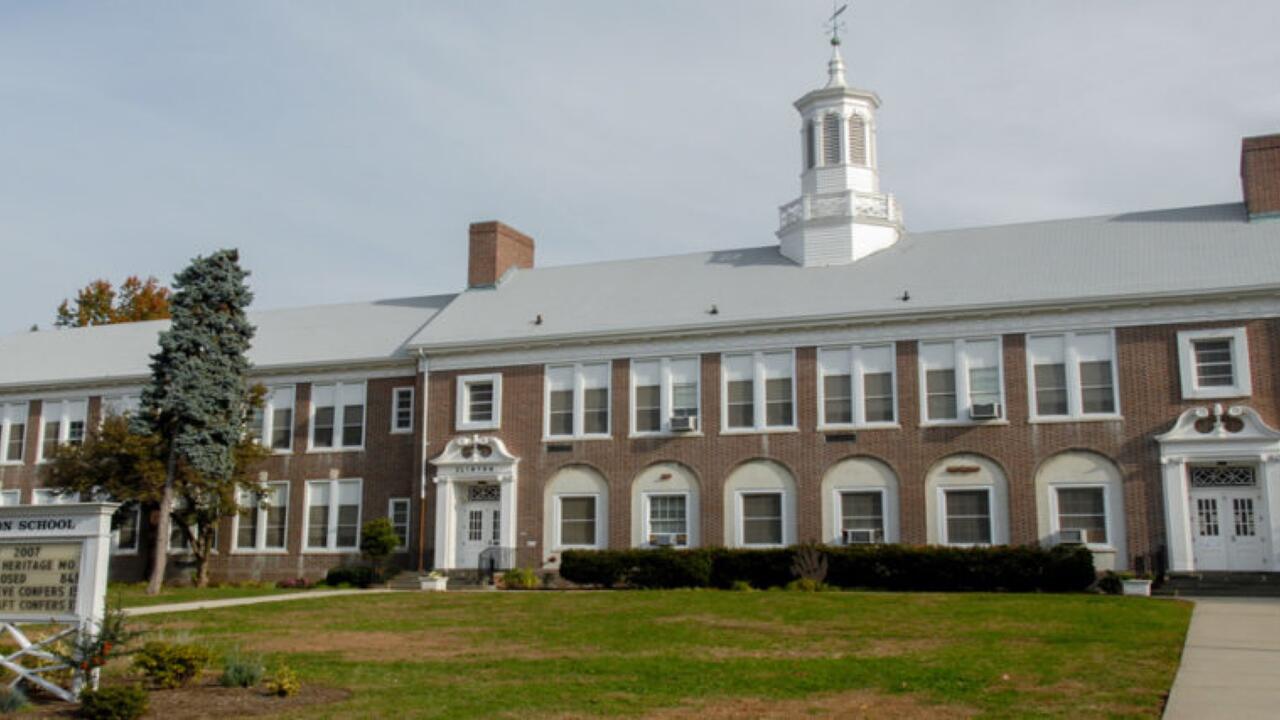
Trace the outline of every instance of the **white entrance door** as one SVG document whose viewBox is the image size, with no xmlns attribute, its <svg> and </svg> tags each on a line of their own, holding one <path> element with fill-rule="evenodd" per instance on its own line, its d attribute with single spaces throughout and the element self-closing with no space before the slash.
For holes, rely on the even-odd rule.
<svg viewBox="0 0 1280 720">
<path fill-rule="evenodd" d="M 501 545 L 501 527 L 500 490 L 498 486 L 468 486 L 464 501 L 459 505 L 458 530 L 458 552 L 457 567 L 469 569 L 478 567 L 481 552 L 487 548 Z"/>
<path fill-rule="evenodd" d="M 1268 567 L 1266 528 L 1262 498 L 1255 481 L 1253 468 L 1217 467 L 1193 468 L 1190 502 L 1195 567 L 1199 570 L 1242 571 L 1262 570 Z"/>
</svg>

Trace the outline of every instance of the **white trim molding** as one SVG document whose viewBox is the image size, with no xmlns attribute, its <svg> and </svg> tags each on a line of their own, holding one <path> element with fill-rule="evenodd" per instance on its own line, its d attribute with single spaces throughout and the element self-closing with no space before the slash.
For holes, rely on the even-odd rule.
<svg viewBox="0 0 1280 720">
<path fill-rule="evenodd" d="M 455 405 L 456 417 L 456 430 L 461 431 L 494 430 L 501 427 L 502 396 L 502 377 L 501 373 L 459 375 L 456 379 Z M 471 415 L 470 399 L 468 392 L 471 385 L 491 383 L 491 403 L 490 418 L 486 420 L 472 420 Z"/>
</svg>

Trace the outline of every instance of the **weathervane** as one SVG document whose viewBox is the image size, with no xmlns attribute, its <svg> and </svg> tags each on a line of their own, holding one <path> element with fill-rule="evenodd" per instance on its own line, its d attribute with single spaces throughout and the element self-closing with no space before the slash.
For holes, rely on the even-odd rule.
<svg viewBox="0 0 1280 720">
<path fill-rule="evenodd" d="M 833 0 L 833 12 L 827 23 L 827 27 L 831 34 L 830 42 L 833 46 L 837 46 L 841 44 L 839 33 L 845 26 L 845 22 L 840 19 L 841 14 L 845 12 L 849 7 L 847 3 L 837 7 L 839 0 Z"/>
</svg>

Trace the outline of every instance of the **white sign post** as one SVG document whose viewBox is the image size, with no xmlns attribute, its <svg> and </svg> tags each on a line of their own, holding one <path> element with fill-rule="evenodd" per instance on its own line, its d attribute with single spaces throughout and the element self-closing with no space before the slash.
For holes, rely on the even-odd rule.
<svg viewBox="0 0 1280 720">
<path fill-rule="evenodd" d="M 46 673 L 69 668 L 65 663 L 45 648 L 62 639 L 97 632 L 104 619 L 112 517 L 118 503 L 83 503 L 79 504 L 0 506 L 0 630 L 9 634 L 19 646 L 14 653 L 0 655 L 0 666 L 18 675 L 10 684 L 11 688 L 24 680 L 66 701 L 74 701 L 80 692 L 79 681 L 68 690 L 41 676 Z M 65 629 L 34 643 L 19 628 L 24 624 L 67 625 Z M 32 668 L 20 664 L 25 656 L 50 663 Z"/>
</svg>

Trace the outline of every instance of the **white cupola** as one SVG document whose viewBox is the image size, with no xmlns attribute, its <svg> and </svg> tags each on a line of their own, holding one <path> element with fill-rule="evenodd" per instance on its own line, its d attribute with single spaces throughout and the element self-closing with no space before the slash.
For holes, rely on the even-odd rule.
<svg viewBox="0 0 1280 720">
<path fill-rule="evenodd" d="M 801 117 L 801 197 L 780 207 L 779 237 L 782 254 L 802 266 L 847 265 L 896 242 L 902 233 L 902 215 L 894 196 L 880 192 L 877 164 L 875 112 L 880 103 L 877 94 L 847 86 L 838 33 L 833 33 L 827 86 L 810 92 L 794 103 Z"/>
</svg>

